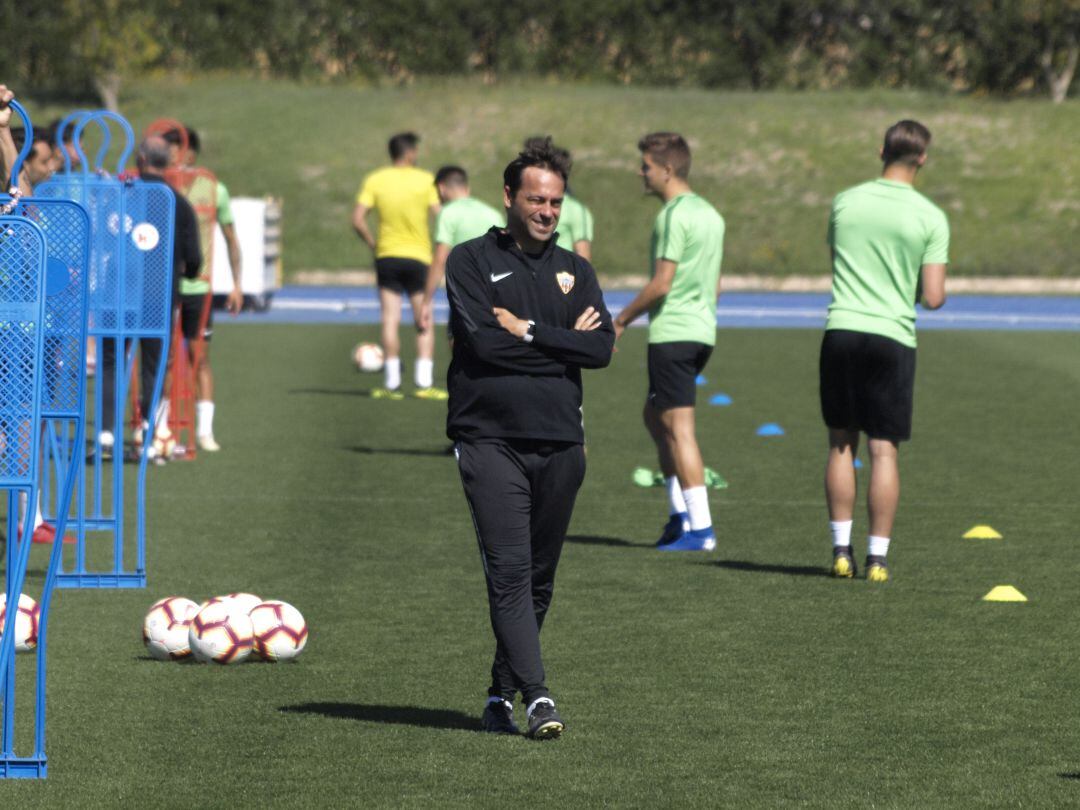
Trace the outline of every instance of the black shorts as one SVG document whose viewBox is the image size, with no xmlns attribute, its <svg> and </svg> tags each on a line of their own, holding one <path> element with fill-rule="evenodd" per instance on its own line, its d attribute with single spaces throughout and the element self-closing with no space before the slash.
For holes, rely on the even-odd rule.
<svg viewBox="0 0 1080 810">
<path fill-rule="evenodd" d="M 424 291 L 426 285 L 428 270 L 428 265 L 414 259 L 390 257 L 375 260 L 375 265 L 378 287 L 387 289 L 397 293 L 411 295 Z"/>
<path fill-rule="evenodd" d="M 705 343 L 687 342 L 652 343 L 648 344 L 648 375 L 649 379 L 648 402 L 654 409 L 663 410 L 679 407 L 693 407 L 696 402 L 696 379 L 706 365 L 714 348 Z"/>
<path fill-rule="evenodd" d="M 210 341 L 212 336 L 213 312 L 212 301 L 204 294 L 183 294 L 179 296 L 180 302 L 180 311 L 181 329 L 184 339 L 190 342 L 198 338 L 200 325 L 203 314 L 203 308 L 206 307 L 206 323 L 201 336 L 206 342 Z"/>
<path fill-rule="evenodd" d="M 825 423 L 829 428 L 864 432 L 871 438 L 900 442 L 910 439 L 911 431 L 916 355 L 915 349 L 880 335 L 844 330 L 827 330 L 823 338 L 819 363 L 821 409 Z"/>
</svg>

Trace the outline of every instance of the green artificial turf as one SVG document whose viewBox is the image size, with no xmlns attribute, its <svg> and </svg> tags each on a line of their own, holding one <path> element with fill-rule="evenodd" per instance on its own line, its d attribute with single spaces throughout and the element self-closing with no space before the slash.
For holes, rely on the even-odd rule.
<svg viewBox="0 0 1080 810">
<path fill-rule="evenodd" d="M 579 84 L 516 80 L 490 85 L 464 80 L 426 80 L 402 87 L 364 87 L 204 76 L 189 79 L 165 77 L 125 85 L 121 108 L 139 132 L 156 117 L 178 118 L 202 132 L 204 163 L 217 172 L 234 195 L 275 195 L 284 198 L 284 263 L 287 271 L 371 267 L 371 256 L 351 229 L 351 211 L 362 176 L 387 162 L 386 141 L 392 133 L 412 128 L 422 134 L 421 164 L 429 169 L 456 162 L 470 170 L 475 195 L 501 207 L 502 171 L 527 136 L 548 133 L 574 152 L 573 188 L 594 212 L 596 229 L 593 257 L 602 275 L 647 274 L 649 234 L 658 203 L 642 196 L 636 143 L 647 131 L 676 130 L 688 136 L 693 150 L 692 183 L 726 218 L 724 272 L 775 275 L 824 275 L 829 271 L 824 241 L 830 201 L 839 190 L 877 175 L 880 142 L 886 127 L 905 117 L 923 121 L 934 133 L 929 160 L 918 186 L 947 212 L 953 230 L 951 275 L 1075 276 L 1080 224 L 1077 212 L 1080 159 L 1075 144 L 1080 121 L 1080 102 L 1074 99 L 1056 106 L 1042 99 L 1008 101 L 911 91 L 761 93 Z M 40 126 L 72 107 L 38 104 L 30 88 L 15 88 Z"/>
<path fill-rule="evenodd" d="M 1074 616 L 1079 518 L 1075 415 L 1080 389 L 1080 334 L 933 332 L 921 335 L 914 441 L 902 450 L 903 496 L 890 557 L 894 580 L 885 586 L 828 579 L 829 539 L 821 489 L 825 441 L 816 401 L 817 331 L 722 331 L 701 394 L 731 394 L 732 406 L 699 408 L 699 432 L 707 462 L 731 482 L 710 496 L 720 545 L 711 554 L 660 554 L 650 547 L 667 515 L 663 490 L 634 487 L 632 470 L 656 464 L 638 415 L 644 392 L 644 331 L 629 330 L 610 369 L 586 374 L 589 475 L 581 491 L 543 639 L 550 684 L 569 727 L 562 739 L 545 744 L 478 733 L 493 645 L 476 543 L 443 429 L 445 409 L 440 403 L 374 401 L 365 394 L 380 377 L 355 373 L 348 360 L 353 343 L 375 337 L 375 327 L 221 325 L 215 338 L 220 454 L 151 470 L 150 586 L 144 591 L 61 591 L 52 614 L 47 781 L 0 784 L 0 807 L 496 807 L 519 806 L 884 807 L 1074 806 L 1080 797 Z M 295 664 L 223 667 L 156 662 L 145 656 L 138 632 L 150 603 L 169 594 L 199 599 L 238 589 L 293 602 L 311 624 L 309 647 Z M 979 598 L 998 584 L 1013 584 L 1031 599 L 1027 604 L 987 604 Z M 962 541 L 963 532 L 985 522 L 1005 535 L 1001 541 Z M 854 534 L 860 564 L 867 523 L 860 509 Z M 762 422 L 781 423 L 785 437 L 756 437 Z M 31 588 L 39 587 L 44 550 L 34 549 Z"/>
</svg>

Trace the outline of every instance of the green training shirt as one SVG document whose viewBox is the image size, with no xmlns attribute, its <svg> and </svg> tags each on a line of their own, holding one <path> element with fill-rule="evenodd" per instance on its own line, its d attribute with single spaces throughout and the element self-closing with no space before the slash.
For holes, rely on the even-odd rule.
<svg viewBox="0 0 1080 810">
<path fill-rule="evenodd" d="M 234 219 L 231 207 L 231 198 L 225 185 L 217 180 L 216 189 L 216 221 L 219 226 L 224 226 L 234 224 Z M 211 288 L 211 282 L 200 278 L 191 279 L 181 278 L 179 288 L 181 295 L 205 295 Z M 207 263 L 214 248 L 212 239 L 211 244 L 202 246 L 204 260 L 200 275 L 206 271 Z"/>
<path fill-rule="evenodd" d="M 448 203 L 442 207 L 437 217 L 435 227 L 435 242 L 445 244 L 453 247 L 461 243 L 483 235 L 493 226 L 505 227 L 505 217 L 490 205 L 472 197 L 464 197 Z"/>
<path fill-rule="evenodd" d="M 668 201 L 659 212 L 653 228 L 651 256 L 652 260 L 651 273 L 655 273 L 655 262 L 659 259 L 673 260 L 677 265 L 670 292 L 650 310 L 649 343 L 689 341 L 715 346 L 716 332 L 716 305 L 725 227 L 724 219 L 708 201 L 694 193 L 687 192 Z"/>
<path fill-rule="evenodd" d="M 949 227 L 945 214 L 927 198 L 905 183 L 880 178 L 843 191 L 834 198 L 829 223 L 827 240 L 833 252 L 832 302 L 829 307 L 826 329 L 839 329 L 878 334 L 914 348 L 916 344 L 915 321 L 916 291 L 922 264 L 948 263 Z"/>
<path fill-rule="evenodd" d="M 575 243 L 581 241 L 593 242 L 593 216 L 586 206 L 573 196 L 566 194 L 564 197 L 559 220 L 556 245 L 573 253 Z"/>
</svg>

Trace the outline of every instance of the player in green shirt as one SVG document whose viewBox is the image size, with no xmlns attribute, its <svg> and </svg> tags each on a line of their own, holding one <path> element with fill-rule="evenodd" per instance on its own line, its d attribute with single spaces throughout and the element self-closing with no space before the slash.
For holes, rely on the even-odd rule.
<svg viewBox="0 0 1080 810">
<path fill-rule="evenodd" d="M 696 379 L 708 361 L 716 339 L 716 306 L 723 249 L 724 220 L 712 205 L 691 190 L 688 181 L 691 158 L 687 142 L 677 133 L 653 133 L 642 138 L 638 145 L 642 155 L 641 174 L 647 192 L 660 198 L 664 204 L 654 224 L 652 240 L 652 280 L 614 320 L 617 337 L 642 313 L 650 313 L 648 357 L 649 389 L 643 416 L 647 428 L 656 445 L 669 493 L 669 520 L 657 545 L 665 551 L 709 551 L 716 547 L 704 478 L 704 465 L 695 431 Z"/>
<path fill-rule="evenodd" d="M 442 206 L 436 220 L 432 263 L 427 278 L 422 305 L 418 313 L 414 313 L 418 329 L 424 331 L 433 328 L 433 298 L 444 277 L 446 262 L 451 249 L 461 243 L 483 235 L 492 227 L 505 227 L 505 216 L 491 206 L 471 196 L 467 173 L 460 166 L 448 165 L 440 168 L 435 176 L 435 184 Z"/>
<path fill-rule="evenodd" d="M 192 348 L 197 340 L 202 340 L 196 380 L 196 442 L 201 450 L 213 453 L 221 449 L 212 432 L 215 411 L 213 374 L 210 361 L 210 344 L 213 333 L 213 308 L 207 297 L 211 291 L 210 264 L 213 252 L 213 225 L 202 231 L 204 262 L 197 278 L 181 278 L 179 285 L 179 307 L 182 333 L 194 361 Z M 213 206 L 215 223 L 223 233 L 234 287 L 226 298 L 226 309 L 236 315 L 243 307 L 243 295 L 241 281 L 241 254 L 228 189 L 221 181 L 209 175 L 196 177 L 187 195 L 196 207 L 202 221 L 203 199 Z M 186 126 L 187 150 L 184 157 L 186 167 L 195 167 L 199 157 L 201 142 L 197 132 Z M 179 132 L 171 131 L 164 138 L 178 150 L 181 141 Z M 207 189 L 199 189 L 200 184 L 210 184 Z"/>
<path fill-rule="evenodd" d="M 841 192 L 833 201 L 827 239 L 831 250 L 833 279 L 832 296 L 819 362 L 821 407 L 830 440 L 825 485 L 833 544 L 833 576 L 854 577 L 856 570 L 850 541 L 856 497 L 855 459 L 861 431 L 867 433 L 871 462 L 868 493 L 869 531 L 865 576 L 873 583 L 889 580 L 886 558 L 899 498 L 898 443 L 910 439 L 915 369 L 915 303 L 921 295 L 924 306 L 935 310 L 944 304 L 950 228 L 943 212 L 912 187 L 917 174 L 926 161 L 931 133 L 919 122 L 904 120 L 887 129 L 880 155 L 884 165 L 881 177 Z"/>
</svg>

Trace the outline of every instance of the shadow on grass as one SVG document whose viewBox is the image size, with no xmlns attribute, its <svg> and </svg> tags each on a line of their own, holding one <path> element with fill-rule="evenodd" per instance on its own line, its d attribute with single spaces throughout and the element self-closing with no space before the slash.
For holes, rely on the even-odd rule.
<svg viewBox="0 0 1080 810">
<path fill-rule="evenodd" d="M 806 576 L 829 577 L 830 573 L 827 569 L 821 566 L 803 566 L 762 563 L 738 560 L 716 560 L 703 563 L 730 570 L 755 573 L 775 573 L 799 576 Z"/>
<path fill-rule="evenodd" d="M 447 445 L 446 447 L 435 449 L 413 448 L 380 448 L 364 446 L 354 446 L 347 448 L 352 452 L 360 454 L 388 454 L 414 456 L 443 457 L 448 457 L 453 456 L 453 450 L 451 446 Z"/>
<path fill-rule="evenodd" d="M 298 388 L 289 390 L 289 394 L 313 394 L 342 396 L 363 397 L 371 397 L 371 390 L 316 388 Z"/>
<path fill-rule="evenodd" d="M 426 708 L 413 706 L 368 705 L 352 703 L 313 702 L 279 707 L 282 713 L 311 714 L 334 718 L 350 719 L 360 721 L 414 726 L 430 728 L 475 731 L 482 731 L 482 725 L 479 718 L 455 710 Z"/>
<path fill-rule="evenodd" d="M 566 542 L 587 545 L 598 545 L 616 547 L 635 548 L 642 549 L 653 548 L 652 544 L 646 544 L 634 543 L 621 538 L 605 536 L 587 535 L 566 535 Z"/>
<path fill-rule="evenodd" d="M 1059 778 L 1065 780 L 1069 780 L 1080 781 L 1080 772 L 1063 772 L 1058 774 Z"/>
</svg>

